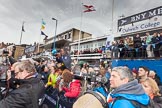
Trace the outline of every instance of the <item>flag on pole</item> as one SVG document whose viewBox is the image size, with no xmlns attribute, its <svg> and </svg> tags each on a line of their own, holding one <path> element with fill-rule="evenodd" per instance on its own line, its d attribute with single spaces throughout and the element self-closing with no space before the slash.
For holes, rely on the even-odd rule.
<svg viewBox="0 0 162 108">
<path fill-rule="evenodd" d="M 45 24 L 46 25 L 45 21 L 42 19 L 41 31 L 42 30 L 46 29 L 45 28 Z"/>
<path fill-rule="evenodd" d="M 46 24 L 42 18 L 42 25 L 46 25 Z"/>
<path fill-rule="evenodd" d="M 112 33 L 111 35 L 107 35 L 106 46 L 106 48 L 109 48 L 112 44 L 112 43 L 114 40 L 114 35 Z"/>
<path fill-rule="evenodd" d="M 85 9 L 83 12 L 89 12 L 96 11 L 93 5 L 83 5 Z"/>
<path fill-rule="evenodd" d="M 24 27 L 24 22 L 22 26 L 22 31 L 25 32 Z"/>
<path fill-rule="evenodd" d="M 46 37 L 42 40 L 47 40 L 48 36 L 44 36 Z"/>
<path fill-rule="evenodd" d="M 42 40 L 45 40 L 49 37 L 42 31 L 41 30 L 41 35 L 44 35 L 46 37 Z"/>
<path fill-rule="evenodd" d="M 42 19 L 41 31 L 41 35 L 44 35 L 46 37 L 42 40 L 46 40 L 48 37 L 42 30 L 46 29 L 45 28 L 46 22 Z"/>
<path fill-rule="evenodd" d="M 46 37 L 46 34 L 42 31 L 41 30 L 41 35 L 45 35 Z"/>
<path fill-rule="evenodd" d="M 44 30 L 45 28 L 45 26 L 43 24 L 41 27 L 41 30 Z"/>
</svg>

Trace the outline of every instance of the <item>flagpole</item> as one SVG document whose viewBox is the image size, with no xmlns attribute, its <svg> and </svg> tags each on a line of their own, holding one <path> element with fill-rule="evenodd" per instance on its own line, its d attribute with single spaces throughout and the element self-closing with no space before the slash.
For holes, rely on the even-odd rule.
<svg viewBox="0 0 162 108">
<path fill-rule="evenodd" d="M 37 52 L 38 54 L 40 49 L 39 46 L 40 48 L 41 36 L 41 32 L 40 34 L 39 40 L 38 43 L 38 47 L 37 45 L 38 49 Z M 41 31 L 41 29 L 39 30 Z M 42 18 L 42 20 L 43 20 L 43 19 Z M 42 27 L 42 24 L 41 25 Z"/>
<path fill-rule="evenodd" d="M 83 8 L 82 10 L 83 3 L 80 4 L 82 4 L 81 9 L 81 17 L 80 28 L 78 41 L 78 48 L 77 61 L 79 61 L 79 57 L 80 49 L 80 39 L 82 30 L 82 26 L 83 14 Z"/>
<path fill-rule="evenodd" d="M 22 36 L 22 35 L 24 31 L 23 32 L 24 27 L 23 29 L 24 25 L 25 22 L 23 20 L 22 26 L 20 39 L 20 44 L 21 46 Z"/>
<path fill-rule="evenodd" d="M 111 26 L 112 30 L 111 29 L 112 33 L 113 35 L 113 27 L 114 15 L 114 0 L 112 0 L 112 26 L 111 24 L 112 28 Z"/>
<path fill-rule="evenodd" d="M 38 54 L 40 51 L 40 46 L 41 40 L 42 30 L 45 29 L 45 24 L 46 24 L 43 19 L 43 17 L 41 23 L 42 21 L 41 26 L 40 32 L 41 31 L 38 44 Z"/>
<path fill-rule="evenodd" d="M 58 20 L 55 18 L 53 18 L 51 19 L 56 21 L 55 28 L 55 33 L 53 46 L 53 50 L 56 50 L 55 45 L 56 38 L 57 26 Z"/>
<path fill-rule="evenodd" d="M 114 28 L 113 26 L 114 16 L 114 0 L 112 0 L 112 23 L 111 27 L 112 31 L 111 29 L 111 34 L 113 37 L 113 41 L 114 39 L 114 33 L 113 35 L 114 31 L 113 27 Z M 114 57 L 113 58 L 113 54 L 111 54 L 111 61 L 113 61 Z M 112 69 L 112 68 L 111 67 L 111 69 Z"/>
<path fill-rule="evenodd" d="M 39 46 L 40 48 L 41 36 L 41 32 L 40 35 L 38 45 L 38 54 L 40 50 Z M 41 21 L 42 23 L 43 19 L 43 17 Z M 42 25 L 41 23 L 41 27 L 42 29 Z M 41 28 L 40 31 L 42 31 Z"/>
<path fill-rule="evenodd" d="M 38 54 L 40 50 L 39 46 L 40 48 L 41 37 L 41 33 L 40 35 L 38 45 Z"/>
</svg>

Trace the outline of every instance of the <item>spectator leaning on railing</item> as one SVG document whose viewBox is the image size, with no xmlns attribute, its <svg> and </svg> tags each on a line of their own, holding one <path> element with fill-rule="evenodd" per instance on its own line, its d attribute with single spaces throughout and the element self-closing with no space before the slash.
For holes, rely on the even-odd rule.
<svg viewBox="0 0 162 108">
<path fill-rule="evenodd" d="M 160 41 L 159 52 L 160 57 L 162 57 L 162 30 L 160 33 L 159 39 L 160 37 Z"/>
<path fill-rule="evenodd" d="M 154 57 L 153 51 L 151 45 L 152 41 L 152 37 L 149 33 L 148 31 L 146 34 L 147 38 L 146 39 L 146 43 L 147 47 L 146 48 L 148 58 L 149 57 Z"/>
<path fill-rule="evenodd" d="M 141 39 L 138 33 L 134 38 L 134 48 L 137 49 L 138 49 L 135 54 L 135 57 L 140 57 L 140 54 L 139 49 L 142 45 Z"/>
<path fill-rule="evenodd" d="M 159 52 L 160 43 L 158 42 L 160 42 L 160 38 L 158 37 L 158 33 L 156 31 L 153 35 L 152 40 L 151 38 L 153 48 L 154 56 L 156 57 L 160 57 Z"/>
</svg>

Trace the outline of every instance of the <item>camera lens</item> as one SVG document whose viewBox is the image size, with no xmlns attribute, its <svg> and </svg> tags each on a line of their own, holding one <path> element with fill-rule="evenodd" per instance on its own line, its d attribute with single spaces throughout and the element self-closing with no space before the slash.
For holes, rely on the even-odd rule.
<svg viewBox="0 0 162 108">
<path fill-rule="evenodd" d="M 9 54 L 9 51 L 3 50 L 3 54 L 7 54 L 5 55 Z"/>
</svg>

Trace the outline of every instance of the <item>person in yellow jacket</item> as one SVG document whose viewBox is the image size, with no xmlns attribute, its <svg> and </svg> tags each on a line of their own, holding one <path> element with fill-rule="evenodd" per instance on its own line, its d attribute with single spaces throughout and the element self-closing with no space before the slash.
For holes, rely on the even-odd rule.
<svg viewBox="0 0 162 108">
<path fill-rule="evenodd" d="M 46 83 L 45 87 L 52 86 L 54 88 L 56 88 L 57 81 L 58 73 L 56 71 L 56 67 L 52 66 L 50 68 L 50 76 L 49 74 L 47 85 Z"/>
</svg>

